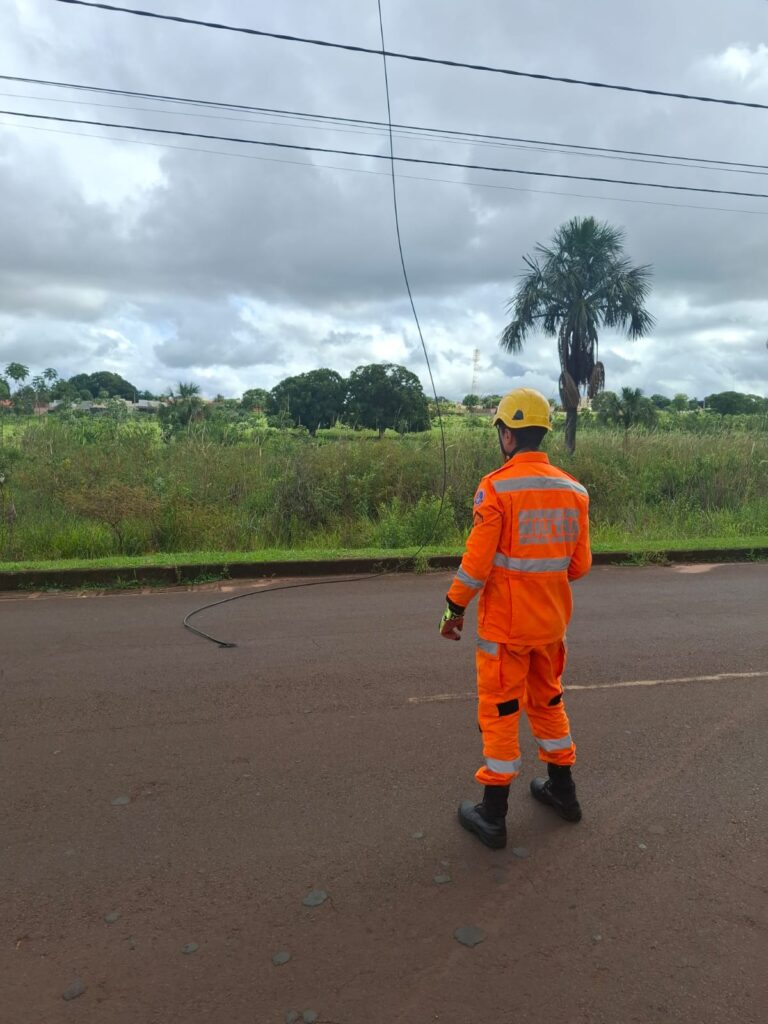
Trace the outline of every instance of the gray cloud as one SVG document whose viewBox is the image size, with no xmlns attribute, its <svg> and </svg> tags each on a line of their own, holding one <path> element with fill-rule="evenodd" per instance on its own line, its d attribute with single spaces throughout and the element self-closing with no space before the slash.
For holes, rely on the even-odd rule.
<svg viewBox="0 0 768 1024">
<path fill-rule="evenodd" d="M 631 369 L 640 367 L 642 365 L 640 361 L 636 359 L 630 359 L 623 356 L 611 349 L 602 348 L 600 352 L 600 359 L 604 364 L 607 371 L 617 376 Z"/>
<path fill-rule="evenodd" d="M 222 365 L 237 369 L 262 364 L 279 364 L 283 361 L 272 337 L 244 319 L 231 304 L 225 309 L 220 303 L 188 301 L 174 310 L 168 309 L 163 316 L 159 308 L 149 309 L 146 314 L 150 320 L 161 314 L 162 321 L 168 324 L 168 336 L 154 345 L 154 352 L 161 365 L 174 369 Z"/>
</svg>

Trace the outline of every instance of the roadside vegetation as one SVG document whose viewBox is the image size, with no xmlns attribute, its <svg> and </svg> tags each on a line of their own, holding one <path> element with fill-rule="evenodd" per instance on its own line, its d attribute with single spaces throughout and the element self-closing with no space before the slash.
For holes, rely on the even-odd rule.
<svg viewBox="0 0 768 1024">
<path fill-rule="evenodd" d="M 158 418 L 125 417 L 117 412 L 99 417 L 6 417 L 0 455 L 0 560 L 6 568 L 51 560 L 123 559 L 149 555 L 176 561 L 232 560 L 238 552 L 273 558 L 286 551 L 296 557 L 319 553 L 402 553 L 428 543 L 432 551 L 459 551 L 471 523 L 471 498 L 480 476 L 498 465 L 498 451 L 489 416 L 445 415 L 448 484 L 444 508 L 435 529 L 442 482 L 440 431 L 412 433 L 334 427 L 315 431 L 270 427 L 265 417 L 251 411 L 244 418 L 194 421 L 169 433 Z M 652 427 L 589 413 L 580 413 L 581 437 L 577 453 L 566 453 L 562 415 L 547 447 L 552 459 L 583 481 L 590 491 L 594 540 L 596 549 L 652 550 L 666 547 L 765 546 L 768 539 L 768 415 L 736 415 L 656 409 Z"/>
</svg>

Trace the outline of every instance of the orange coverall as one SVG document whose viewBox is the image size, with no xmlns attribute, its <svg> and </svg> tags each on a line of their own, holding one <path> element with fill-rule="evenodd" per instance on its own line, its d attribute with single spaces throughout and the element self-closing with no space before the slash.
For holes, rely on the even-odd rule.
<svg viewBox="0 0 768 1024">
<path fill-rule="evenodd" d="M 474 523 L 460 567 L 447 595 L 452 603 L 466 607 L 479 592 L 477 655 L 478 721 L 483 737 L 484 764 L 475 775 L 482 785 L 506 785 L 520 772 L 521 763 L 518 731 L 521 710 L 525 710 L 543 761 L 561 765 L 573 765 L 576 749 L 563 703 L 562 676 L 566 660 L 565 633 L 572 611 L 571 581 L 585 575 L 591 567 L 587 491 L 578 481 L 550 463 L 546 453 L 522 452 L 482 479 L 474 499 Z"/>
</svg>

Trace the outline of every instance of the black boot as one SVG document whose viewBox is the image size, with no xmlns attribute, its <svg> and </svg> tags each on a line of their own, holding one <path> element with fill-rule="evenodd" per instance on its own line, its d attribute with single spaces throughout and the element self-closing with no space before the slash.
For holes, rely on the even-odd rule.
<svg viewBox="0 0 768 1024">
<path fill-rule="evenodd" d="M 570 822 L 577 822 L 581 820 L 582 814 L 576 795 L 575 785 L 571 776 L 571 770 L 569 766 L 563 766 L 548 764 L 548 779 L 536 778 L 531 782 L 530 787 L 533 797 L 539 801 L 552 807 L 560 817 Z"/>
<path fill-rule="evenodd" d="M 460 823 L 464 828 L 473 833 L 487 846 L 494 849 L 500 849 L 506 846 L 507 837 L 505 820 L 508 806 L 509 785 L 504 786 L 486 786 L 482 803 L 474 804 L 469 800 L 462 801 L 458 813 Z"/>
</svg>

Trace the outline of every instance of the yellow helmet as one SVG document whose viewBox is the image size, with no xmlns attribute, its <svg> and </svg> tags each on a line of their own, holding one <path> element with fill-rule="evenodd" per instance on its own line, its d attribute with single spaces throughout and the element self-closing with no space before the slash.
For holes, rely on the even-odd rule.
<svg viewBox="0 0 768 1024">
<path fill-rule="evenodd" d="M 494 426 L 502 423 L 511 430 L 534 426 L 552 430 L 550 406 L 548 401 L 541 393 L 529 388 L 518 388 L 505 395 L 501 400 L 494 416 Z"/>
</svg>

